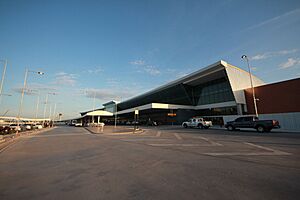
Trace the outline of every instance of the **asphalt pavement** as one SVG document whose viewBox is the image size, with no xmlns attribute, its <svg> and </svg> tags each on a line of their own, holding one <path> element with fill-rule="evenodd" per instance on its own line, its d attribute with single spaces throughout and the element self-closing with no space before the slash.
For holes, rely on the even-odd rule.
<svg viewBox="0 0 300 200">
<path fill-rule="evenodd" d="M 22 136 L 4 149 L 0 150 L 0 199 L 99 199 L 223 199 L 298 199 L 300 195 L 300 134 L 258 134 L 254 132 L 240 131 L 232 133 L 222 130 L 183 129 L 178 127 L 149 127 L 142 133 L 115 135 L 92 134 L 84 128 L 68 127 L 58 127 L 51 130 L 35 135 Z"/>
</svg>

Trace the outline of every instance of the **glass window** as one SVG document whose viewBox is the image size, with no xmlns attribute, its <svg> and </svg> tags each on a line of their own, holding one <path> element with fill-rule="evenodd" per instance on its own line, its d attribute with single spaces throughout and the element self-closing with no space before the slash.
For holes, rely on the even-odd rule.
<svg viewBox="0 0 300 200">
<path fill-rule="evenodd" d="M 234 121 L 239 122 L 241 122 L 245 119 L 241 117 L 242 118 L 238 118 Z"/>
</svg>

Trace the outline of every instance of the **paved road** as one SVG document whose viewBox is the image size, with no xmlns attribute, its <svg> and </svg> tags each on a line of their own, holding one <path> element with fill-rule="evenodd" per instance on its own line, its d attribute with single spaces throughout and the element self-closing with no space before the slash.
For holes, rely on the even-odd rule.
<svg viewBox="0 0 300 200">
<path fill-rule="evenodd" d="M 289 135 L 262 136 L 255 133 L 236 132 L 229 135 L 225 131 L 217 130 L 204 130 L 165 128 L 152 128 L 140 135 L 125 135 L 107 136 L 91 134 L 83 128 L 65 127 L 59 127 L 52 130 L 33 136 L 23 137 L 0 153 L 0 199 L 115 199 L 234 199 L 298 199 L 300 195 L 300 137 L 296 135 Z"/>
</svg>

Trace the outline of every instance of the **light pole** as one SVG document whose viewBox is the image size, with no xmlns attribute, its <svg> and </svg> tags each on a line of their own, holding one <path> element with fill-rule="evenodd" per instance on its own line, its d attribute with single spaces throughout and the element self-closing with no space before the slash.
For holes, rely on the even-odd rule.
<svg viewBox="0 0 300 200">
<path fill-rule="evenodd" d="M 117 122 L 117 104 L 118 104 L 115 100 L 115 123 L 114 128 L 116 128 Z"/>
<path fill-rule="evenodd" d="M 117 124 L 117 106 L 119 102 L 117 101 L 115 101 L 115 123 L 114 128 L 116 128 Z M 119 97 L 120 102 L 121 101 L 121 97 Z"/>
<path fill-rule="evenodd" d="M 21 116 L 23 103 L 24 94 L 26 87 L 28 74 L 29 72 L 38 74 L 40 75 L 44 75 L 44 73 L 39 71 L 32 71 L 27 69 L 25 70 L 25 74 L 24 81 L 22 91 L 20 102 L 18 115 L 17 118 L 17 127 L 19 126 L 20 116 Z"/>
<path fill-rule="evenodd" d="M 258 111 L 256 102 L 257 100 L 255 96 L 255 90 L 253 84 L 251 69 L 250 65 L 249 64 L 249 60 L 247 56 L 246 55 L 242 55 L 242 57 L 241 58 L 247 62 L 248 69 L 249 71 L 250 78 L 250 82 L 252 90 L 253 99 L 255 112 L 256 117 L 258 117 Z"/>
<path fill-rule="evenodd" d="M 0 87 L 0 93 L 1 95 L 2 93 L 3 85 L 5 77 L 6 70 L 7 64 L 7 60 L 0 60 L 0 62 L 4 62 L 4 66 L 2 74 L 2 77 Z M 0 104 L 1 106 L 1 99 L 2 99 L 0 94 Z"/>
<path fill-rule="evenodd" d="M 54 126 L 56 115 L 56 109 L 57 103 L 55 103 L 54 108 L 53 115 L 52 113 L 53 124 Z"/>
<path fill-rule="evenodd" d="M 48 102 L 48 98 L 49 94 L 54 95 L 56 95 L 56 93 L 52 92 L 54 93 L 47 93 L 46 98 L 44 109 L 43 120 L 43 125 L 45 123 L 46 111 Z"/>
<path fill-rule="evenodd" d="M 39 90 L 37 95 L 38 95 L 37 99 L 36 108 L 35 118 L 37 121 L 39 107 L 40 95 L 40 91 Z"/>
<path fill-rule="evenodd" d="M 93 113 L 95 111 L 95 97 L 96 97 L 96 91 L 94 90 L 94 96 L 93 96 Z M 94 115 L 92 115 L 92 122 L 94 124 Z M 100 119 L 98 118 L 98 119 Z M 99 120 L 98 121 L 99 121 Z"/>
</svg>

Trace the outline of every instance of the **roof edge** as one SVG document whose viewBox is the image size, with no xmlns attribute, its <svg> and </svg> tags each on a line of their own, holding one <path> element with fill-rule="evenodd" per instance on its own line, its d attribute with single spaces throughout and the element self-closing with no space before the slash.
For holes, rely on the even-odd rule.
<svg viewBox="0 0 300 200">
<path fill-rule="evenodd" d="M 143 96 L 148 95 L 154 92 L 158 92 L 159 91 L 170 87 L 173 86 L 178 83 L 183 82 L 185 81 L 183 80 L 190 78 L 199 73 L 204 72 L 204 71 L 217 66 L 219 65 L 223 65 L 221 66 L 225 67 L 227 66 L 227 62 L 223 60 L 220 60 L 216 62 L 198 70 L 187 75 L 170 82 L 169 82 L 158 87 L 150 90 L 144 93 L 133 97 L 129 99 L 122 102 L 121 103 L 127 102 L 132 100 L 133 99 L 138 98 Z"/>
</svg>

